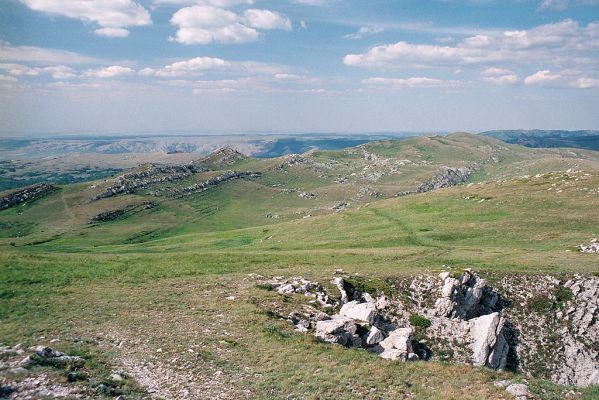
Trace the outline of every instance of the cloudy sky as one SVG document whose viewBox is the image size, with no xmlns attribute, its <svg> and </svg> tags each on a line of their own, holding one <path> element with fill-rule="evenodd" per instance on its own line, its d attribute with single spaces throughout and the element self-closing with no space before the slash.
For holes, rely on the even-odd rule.
<svg viewBox="0 0 599 400">
<path fill-rule="evenodd" d="M 519 128 L 572 129 L 599 129 L 599 0 L 0 0 L 0 134 L 180 132 L 212 133 L 261 131 L 303 132 L 450 131 Z"/>
</svg>

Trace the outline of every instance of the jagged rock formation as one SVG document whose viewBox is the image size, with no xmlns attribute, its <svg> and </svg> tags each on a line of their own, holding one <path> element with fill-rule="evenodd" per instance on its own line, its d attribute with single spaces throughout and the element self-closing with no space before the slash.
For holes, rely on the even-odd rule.
<svg viewBox="0 0 599 400">
<path fill-rule="evenodd" d="M 121 175 L 115 178 L 115 183 L 94 197 L 93 200 L 97 200 L 122 194 L 129 194 L 148 187 L 154 184 L 179 181 L 190 176 L 190 175 L 206 171 L 206 168 L 192 164 L 187 165 L 148 165 L 140 171 L 129 172 Z"/>
<path fill-rule="evenodd" d="M 415 192 L 422 193 L 456 185 L 467 181 L 470 176 L 480 168 L 479 164 L 474 164 L 470 166 L 453 168 L 449 167 L 442 167 L 429 181 L 424 183 L 417 188 Z"/>
<path fill-rule="evenodd" d="M 0 198 L 0 210 L 9 208 L 17 205 L 36 200 L 58 189 L 55 186 L 43 183 L 41 183 L 18 190 L 10 193 Z"/>
<path fill-rule="evenodd" d="M 550 379 L 557 383 L 584 387 L 599 384 L 599 285 L 599 277 L 575 276 L 566 283 L 550 276 L 504 276 L 494 287 L 477 274 L 467 270 L 460 273 L 443 272 L 437 276 L 424 275 L 387 282 L 394 289 L 391 297 L 378 293 L 358 292 L 351 283 L 352 276 L 338 277 L 331 282 L 339 293 L 338 297 L 331 296 L 319 283 L 311 282 L 307 285 L 317 291 L 313 295 L 325 300 L 330 313 L 325 313 L 309 305 L 303 310 L 288 317 L 301 332 L 312 330 L 318 340 L 350 347 L 362 347 L 385 358 L 397 360 L 443 360 L 482 366 L 498 370 L 508 369 L 532 376 Z M 279 276 L 280 287 L 288 287 Z M 298 293 L 288 288 L 285 293 Z M 303 278 L 295 278 L 299 283 Z"/>
<path fill-rule="evenodd" d="M 202 192 L 214 186 L 233 180 L 245 178 L 253 178 L 261 176 L 261 173 L 248 171 L 239 172 L 233 171 L 227 171 L 222 174 L 211 178 L 203 182 L 179 189 L 170 190 L 170 195 L 174 197 L 179 197 Z"/>
<path fill-rule="evenodd" d="M 474 173 L 480 169 L 480 164 L 476 163 L 465 167 L 450 167 L 444 166 L 429 180 L 421 184 L 414 190 L 397 193 L 397 196 L 402 196 L 415 193 L 424 193 L 435 190 L 454 186 L 466 182 L 470 177 Z"/>
<path fill-rule="evenodd" d="M 129 213 L 136 212 L 140 211 L 144 209 L 150 209 L 156 207 L 156 203 L 151 202 L 147 202 L 141 205 L 134 205 L 121 209 L 112 210 L 100 213 L 92 217 L 91 222 L 106 222 L 113 221 Z"/>
<path fill-rule="evenodd" d="M 195 165 L 206 165 L 212 168 L 218 167 L 229 166 L 248 158 L 246 155 L 230 147 L 225 147 L 218 149 L 205 158 L 194 162 Z"/>
</svg>

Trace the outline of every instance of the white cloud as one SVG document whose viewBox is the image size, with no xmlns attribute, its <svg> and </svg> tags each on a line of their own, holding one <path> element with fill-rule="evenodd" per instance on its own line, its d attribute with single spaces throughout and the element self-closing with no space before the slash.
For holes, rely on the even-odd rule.
<svg viewBox="0 0 599 400">
<path fill-rule="evenodd" d="M 197 57 L 190 59 L 176 62 L 160 68 L 144 68 L 138 73 L 143 76 L 170 77 L 182 77 L 199 76 L 206 72 L 210 71 L 231 72 L 247 74 L 262 74 L 267 75 L 282 74 L 286 73 L 283 68 L 273 64 L 269 64 L 250 61 L 228 61 L 220 58 L 204 57 Z"/>
<path fill-rule="evenodd" d="M 534 85 L 544 87 L 557 87 L 564 88 L 587 89 L 599 88 L 599 79 L 589 77 L 580 71 L 574 70 L 565 70 L 558 72 L 554 72 L 547 70 L 541 70 L 525 78 L 524 83 L 527 85 Z"/>
<path fill-rule="evenodd" d="M 499 67 L 490 67 L 486 69 L 481 73 L 485 76 L 494 76 L 511 74 L 513 72 L 508 69 Z"/>
<path fill-rule="evenodd" d="M 131 0 L 20 0 L 33 10 L 80 20 L 97 23 L 102 28 L 119 28 L 125 31 L 124 27 L 135 26 L 143 26 L 151 24 L 150 14 L 145 8 L 136 2 Z M 95 33 L 106 36 L 106 31 L 99 30 Z M 122 31 L 120 35 L 115 37 L 123 37 Z"/>
<path fill-rule="evenodd" d="M 497 85 L 513 85 L 518 83 L 519 81 L 518 76 L 514 74 L 504 74 L 506 75 L 488 76 L 482 79 L 486 81 Z"/>
<path fill-rule="evenodd" d="M 133 75 L 136 71 L 128 67 L 116 66 L 110 66 L 108 67 L 101 68 L 90 70 L 88 70 L 83 73 L 83 77 L 92 78 L 112 78 L 120 76 Z"/>
<path fill-rule="evenodd" d="M 152 68 L 145 68 L 140 71 L 140 74 L 144 76 L 171 77 L 192 76 L 201 74 L 203 71 L 212 70 L 223 70 L 231 68 L 231 63 L 225 60 L 219 58 L 203 57 L 198 57 L 188 60 L 176 62 L 161 68 L 156 69 Z"/>
<path fill-rule="evenodd" d="M 130 32 L 126 29 L 122 28 L 112 28 L 109 27 L 105 28 L 101 28 L 97 29 L 94 31 L 98 36 L 113 37 L 123 38 L 129 36 Z"/>
<path fill-rule="evenodd" d="M 244 11 L 244 15 L 249 25 L 253 28 L 269 30 L 276 29 L 291 30 L 292 26 L 289 18 L 279 13 L 263 9 L 249 9 Z"/>
<path fill-rule="evenodd" d="M 76 71 L 69 67 L 63 65 L 42 67 L 32 67 L 20 64 L 8 64 L 4 63 L 0 65 L 0 69 L 4 70 L 8 74 L 13 77 L 22 76 L 30 76 L 49 75 L 55 79 L 70 79 L 76 77 Z"/>
<path fill-rule="evenodd" d="M 12 76 L 4 75 L 0 75 L 0 81 L 7 82 L 17 82 L 18 80 L 18 79 Z"/>
<path fill-rule="evenodd" d="M 374 77 L 375 78 L 369 78 L 362 81 L 365 84 L 371 86 L 377 86 L 397 88 L 402 88 L 406 87 L 411 88 L 452 87 L 458 86 L 462 83 L 458 81 L 449 81 L 425 77 L 416 77 L 406 78 L 406 79 Z"/>
<path fill-rule="evenodd" d="M 253 0 L 154 0 L 153 4 L 159 5 L 163 4 L 186 5 L 206 5 L 218 7 L 222 8 L 226 8 L 237 5 L 242 4 L 252 5 L 256 2 Z"/>
<path fill-rule="evenodd" d="M 542 0 L 538 8 L 539 10 L 543 10 L 564 11 L 569 7 L 573 5 L 595 5 L 599 4 L 599 0 Z"/>
<path fill-rule="evenodd" d="M 350 34 L 344 35 L 344 38 L 356 40 L 362 39 L 365 36 L 380 33 L 384 31 L 385 30 L 381 27 L 371 26 L 373 27 L 367 26 L 363 26 L 365 27 L 360 27 L 358 31 L 352 34 Z"/>
<path fill-rule="evenodd" d="M 584 28 L 573 20 L 565 20 L 558 23 L 539 26 L 530 30 L 510 31 L 489 35 L 478 35 L 466 38 L 454 46 L 415 44 L 404 42 L 373 47 L 368 52 L 361 54 L 349 54 L 343 59 L 346 65 L 368 68 L 376 68 L 387 69 L 400 68 L 461 67 L 466 65 L 508 63 L 524 64 L 535 63 L 569 64 L 576 63 L 598 64 L 599 60 L 597 56 L 599 28 L 593 23 Z"/>
<path fill-rule="evenodd" d="M 572 84 L 572 86 L 577 88 L 584 89 L 595 88 L 599 88 L 599 79 L 590 78 L 586 77 L 582 77 L 575 80 Z"/>
<path fill-rule="evenodd" d="M 7 61 L 11 61 L 32 62 L 50 64 L 89 64 L 99 61 L 95 58 L 82 55 L 73 52 L 55 49 L 26 46 L 12 46 L 9 44 L 0 41 L 0 60 Z"/>
<path fill-rule="evenodd" d="M 552 71 L 546 70 L 536 72 L 535 74 L 529 76 L 524 79 L 524 83 L 527 85 L 545 85 L 555 83 L 562 79 L 562 75 L 555 73 L 550 72 Z"/>
<path fill-rule="evenodd" d="M 196 5 L 178 10 L 171 18 L 171 23 L 179 28 L 173 40 L 185 44 L 206 44 L 214 42 L 229 43 L 243 43 L 257 40 L 261 34 L 257 29 L 291 29 L 291 22 L 286 16 L 269 10 L 260 10 L 254 9 L 246 10 L 242 17 L 232 11 L 217 7 L 202 5 Z"/>
</svg>

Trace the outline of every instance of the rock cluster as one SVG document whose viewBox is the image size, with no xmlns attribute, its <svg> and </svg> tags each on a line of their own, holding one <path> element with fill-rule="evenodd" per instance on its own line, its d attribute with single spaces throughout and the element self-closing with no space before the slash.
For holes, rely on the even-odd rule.
<svg viewBox="0 0 599 400">
<path fill-rule="evenodd" d="M 0 198 L 0 210 L 9 208 L 17 205 L 36 200 L 56 190 L 56 187 L 45 183 L 41 183 L 39 184 L 33 185 L 10 193 Z"/>
<path fill-rule="evenodd" d="M 227 182 L 238 179 L 259 177 L 262 173 L 247 171 L 241 172 L 231 171 L 227 171 L 219 175 L 210 178 L 203 182 L 179 189 L 171 190 L 170 196 L 179 197 L 202 192 L 207 190 L 211 187 Z"/>
<path fill-rule="evenodd" d="M 29 348 L 17 343 L 14 347 L 0 345 L 0 399 L 28 399 L 51 398 L 95 398 L 93 391 L 88 387 L 58 382 L 35 366 L 47 366 L 69 371 L 76 371 L 84 366 L 85 360 L 77 356 L 71 356 L 46 346 L 36 346 Z M 70 379 L 72 372 L 69 375 L 69 383 L 77 380 Z"/>
<path fill-rule="evenodd" d="M 393 281 L 392 297 L 379 293 L 358 292 L 350 282 L 351 276 L 337 277 L 331 282 L 340 295 L 328 295 L 326 290 L 313 281 L 306 287 L 294 285 L 280 285 L 277 291 L 287 293 L 310 293 L 309 287 L 317 287 L 318 296 L 326 301 L 327 313 L 314 309 L 291 314 L 289 318 L 301 332 L 311 331 L 320 341 L 367 349 L 389 359 L 400 360 L 444 360 L 501 370 L 507 369 L 520 372 L 526 375 L 550 379 L 557 383 L 584 387 L 599 384 L 599 356 L 597 346 L 599 342 L 599 277 L 576 276 L 565 283 L 551 276 L 507 276 L 502 278 L 496 289 L 476 273 L 467 270 L 459 273 L 443 272 L 437 276 L 425 275 Z M 303 282 L 302 278 L 294 278 L 298 282 Z"/>
<path fill-rule="evenodd" d="M 96 215 L 91 218 L 92 222 L 106 222 L 113 221 L 125 215 L 125 214 L 140 211 L 144 209 L 150 209 L 156 207 L 156 203 L 151 202 L 147 202 L 142 205 L 135 205 L 127 207 L 123 209 L 112 210 L 100 213 Z"/>
<path fill-rule="evenodd" d="M 207 168 L 195 164 L 181 165 L 157 165 L 151 164 L 146 166 L 139 171 L 128 172 L 115 178 L 115 183 L 107 188 L 102 192 L 96 195 L 92 200 L 97 200 L 123 194 L 129 194 L 148 187 L 153 184 L 179 181 L 188 177 L 193 174 L 205 172 Z"/>
<path fill-rule="evenodd" d="M 588 244 L 580 244 L 578 247 L 581 253 L 590 253 L 599 254 L 599 239 L 597 238 L 592 238 Z"/>
</svg>

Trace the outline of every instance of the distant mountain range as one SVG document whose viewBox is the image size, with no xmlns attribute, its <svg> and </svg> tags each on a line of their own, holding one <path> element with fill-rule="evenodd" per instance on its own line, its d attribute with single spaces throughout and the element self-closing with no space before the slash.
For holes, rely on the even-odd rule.
<svg viewBox="0 0 599 400">
<path fill-rule="evenodd" d="M 176 136 L 162 135 L 114 136 L 71 136 L 40 138 L 0 138 L 0 159 L 27 159 L 78 153 L 114 154 L 173 153 L 196 153 L 206 155 L 222 147 L 231 147 L 247 155 L 260 158 L 268 158 L 291 154 L 300 154 L 313 149 L 336 150 L 354 146 L 375 140 L 394 139 L 416 135 L 407 133 L 395 134 L 364 134 L 360 135 L 338 134 L 265 135 L 255 134 L 233 135 L 180 135 Z"/>
<path fill-rule="evenodd" d="M 560 147 L 579 148 L 599 151 L 599 130 L 582 130 L 576 131 L 554 130 L 495 130 L 491 131 L 482 132 L 481 135 L 495 138 L 503 141 L 509 143 L 522 145 L 527 147 L 540 148 L 556 148 Z"/>
</svg>

